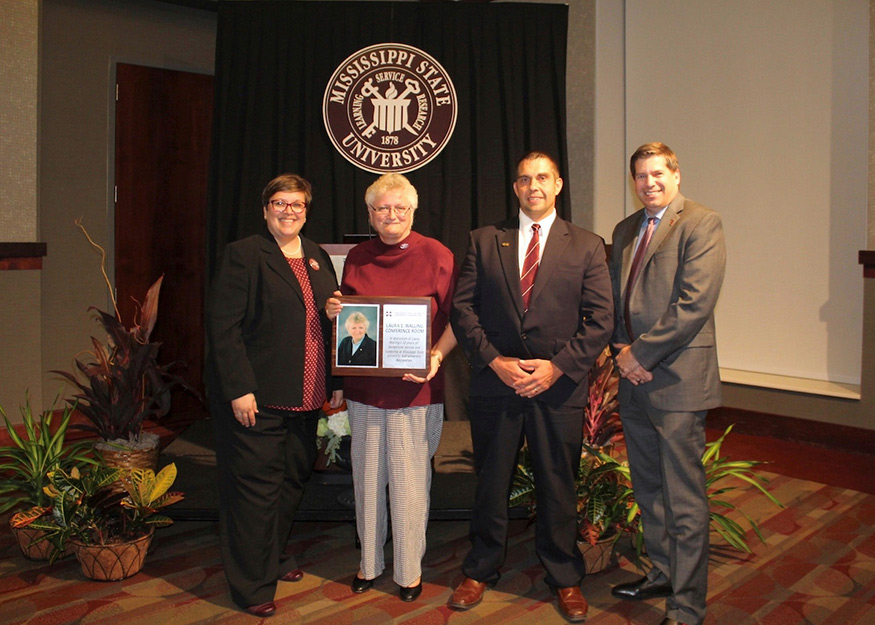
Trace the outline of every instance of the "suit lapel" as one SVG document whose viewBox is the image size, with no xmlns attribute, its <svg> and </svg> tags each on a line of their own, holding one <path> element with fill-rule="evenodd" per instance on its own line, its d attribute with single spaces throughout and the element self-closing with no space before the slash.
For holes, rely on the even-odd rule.
<svg viewBox="0 0 875 625">
<path fill-rule="evenodd" d="M 669 236 L 672 230 L 679 220 L 682 213 L 685 199 L 679 192 L 669 205 L 659 222 L 658 226 L 652 237 L 644 256 L 642 260 L 641 273 L 643 273 L 648 264 L 654 255 L 659 249 L 662 244 Z"/>
<path fill-rule="evenodd" d="M 653 235 L 642 260 L 641 268 L 639 272 L 639 281 L 646 269 L 648 264 L 663 243 L 670 235 L 672 230 L 681 218 L 685 199 L 679 192 L 666 209 Z M 625 297 L 628 284 L 628 279 L 633 257 L 634 246 L 641 226 L 641 220 L 646 217 L 642 208 L 636 215 L 637 219 L 632 222 L 633 226 L 627 232 L 623 242 L 622 279 L 623 288 L 620 296 Z"/>
<path fill-rule="evenodd" d="M 496 244 L 500 261 L 507 285 L 508 292 L 512 294 L 513 303 L 519 316 L 523 316 L 522 303 L 522 294 L 520 288 L 519 243 L 519 223 L 518 218 L 507 221 L 496 235 Z"/>
<path fill-rule="evenodd" d="M 281 250 L 274 240 L 266 238 L 262 238 L 262 250 L 265 255 L 265 259 L 266 265 L 287 283 L 303 303 L 304 299 L 302 290 L 298 281 Z"/>
<path fill-rule="evenodd" d="M 554 221 L 547 239 L 533 287 L 531 301 L 535 302 L 553 274 L 561 264 L 561 260 L 570 241 L 570 234 L 566 222 L 557 217 Z"/>
<path fill-rule="evenodd" d="M 635 214 L 635 218 L 631 220 L 620 242 L 622 248 L 621 282 L 622 288 L 621 297 L 625 298 L 632 261 L 635 244 L 644 213 L 643 208 Z"/>
</svg>

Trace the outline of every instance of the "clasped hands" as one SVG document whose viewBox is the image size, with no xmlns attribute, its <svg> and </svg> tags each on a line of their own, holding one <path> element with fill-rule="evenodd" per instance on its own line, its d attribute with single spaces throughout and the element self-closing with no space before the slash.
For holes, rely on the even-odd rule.
<svg viewBox="0 0 875 625">
<path fill-rule="evenodd" d="M 628 380 L 635 386 L 651 381 L 653 377 L 652 373 L 644 368 L 637 360 L 632 353 L 629 345 L 623 345 L 617 355 L 615 360 L 620 376 Z"/>
<path fill-rule="evenodd" d="M 546 391 L 562 376 L 563 372 L 550 361 L 541 359 L 521 359 L 503 356 L 498 356 L 488 364 L 496 373 L 502 382 L 515 390 L 516 394 L 523 397 L 532 398 Z"/>
</svg>

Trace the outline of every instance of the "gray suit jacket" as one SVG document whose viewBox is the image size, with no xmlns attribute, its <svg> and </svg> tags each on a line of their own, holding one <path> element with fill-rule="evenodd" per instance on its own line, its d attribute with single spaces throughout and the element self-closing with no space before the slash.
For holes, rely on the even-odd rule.
<svg viewBox="0 0 875 625">
<path fill-rule="evenodd" d="M 715 335 L 714 310 L 724 277 L 726 254 L 722 225 L 719 215 L 711 209 L 687 199 L 679 193 L 666 210 L 650 242 L 629 303 L 629 321 L 634 337 L 627 336 L 624 301 L 635 241 L 644 215 L 643 208 L 620 222 L 614 230 L 610 265 L 616 320 L 612 344 L 616 352 L 624 344 L 630 344 L 633 355 L 655 378 L 640 388 L 647 390 L 653 406 L 661 410 L 698 411 L 717 407 L 722 403 Z M 620 402 L 628 401 L 632 386 L 630 382 L 621 379 Z"/>
</svg>

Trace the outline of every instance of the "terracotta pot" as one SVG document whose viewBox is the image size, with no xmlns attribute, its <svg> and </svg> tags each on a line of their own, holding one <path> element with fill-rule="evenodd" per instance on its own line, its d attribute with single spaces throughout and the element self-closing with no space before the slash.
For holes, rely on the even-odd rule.
<svg viewBox="0 0 875 625">
<path fill-rule="evenodd" d="M 83 573 L 88 578 L 100 581 L 115 581 L 125 579 L 134 575 L 140 571 L 143 565 L 148 549 L 153 537 L 153 532 L 131 542 L 106 545 L 87 545 L 76 540 L 70 540 L 75 552 Z"/>
<path fill-rule="evenodd" d="M 617 560 L 616 553 L 614 549 L 615 541 L 613 537 L 598 540 L 594 546 L 585 541 L 578 541 L 577 545 L 583 556 L 586 564 L 586 571 L 587 575 L 598 573 L 613 567 L 617 564 Z"/>
<path fill-rule="evenodd" d="M 48 561 L 54 550 L 53 544 L 47 540 L 35 541 L 46 533 L 42 530 L 28 528 L 15 528 L 10 525 L 13 534 L 16 538 L 21 552 L 25 559 L 33 561 Z M 60 558 L 64 558 L 73 554 L 72 548 L 69 545 Z"/>
</svg>

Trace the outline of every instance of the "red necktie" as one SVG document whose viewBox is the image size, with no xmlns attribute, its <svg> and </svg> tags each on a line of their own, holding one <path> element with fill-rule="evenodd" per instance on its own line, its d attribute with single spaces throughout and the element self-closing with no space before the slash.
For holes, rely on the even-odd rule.
<svg viewBox="0 0 875 625">
<path fill-rule="evenodd" d="M 630 294 L 639 273 L 645 253 L 656 227 L 656 217 L 649 217 L 646 229 L 640 240 L 633 259 L 626 287 L 624 306 L 624 316 L 626 329 L 630 340 L 634 340 L 629 317 L 629 308 Z"/>
<path fill-rule="evenodd" d="M 524 259 L 520 283 L 523 300 L 524 313 L 528 310 L 531 297 L 531 293 L 539 264 L 539 224 L 532 224 L 533 234 L 526 251 L 526 255 Z"/>
</svg>

